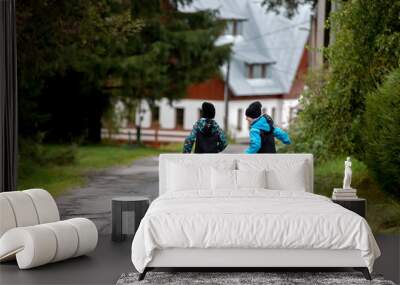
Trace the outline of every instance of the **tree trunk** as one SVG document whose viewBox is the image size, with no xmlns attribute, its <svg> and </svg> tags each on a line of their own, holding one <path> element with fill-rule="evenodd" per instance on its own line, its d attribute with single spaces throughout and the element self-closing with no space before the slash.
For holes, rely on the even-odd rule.
<svg viewBox="0 0 400 285">
<path fill-rule="evenodd" d="M 94 96 L 89 96 L 89 102 L 87 105 L 89 109 L 87 115 L 88 113 L 87 134 L 87 140 L 91 143 L 101 143 L 101 136 L 102 122 L 101 122 L 104 111 L 109 103 L 109 96 L 101 91 L 97 91 L 98 93 Z"/>
<path fill-rule="evenodd" d="M 101 141 L 101 120 L 102 114 L 101 110 L 96 110 L 96 109 L 89 113 L 88 124 L 88 141 L 91 143 L 100 143 Z"/>
<path fill-rule="evenodd" d="M 88 116 L 88 133 L 87 131 L 88 136 L 87 138 L 90 143 L 97 143 L 101 142 L 101 119 L 103 115 L 104 104 L 101 102 L 100 98 L 104 96 L 99 96 L 98 100 L 93 100 L 92 106 L 89 111 Z"/>
</svg>

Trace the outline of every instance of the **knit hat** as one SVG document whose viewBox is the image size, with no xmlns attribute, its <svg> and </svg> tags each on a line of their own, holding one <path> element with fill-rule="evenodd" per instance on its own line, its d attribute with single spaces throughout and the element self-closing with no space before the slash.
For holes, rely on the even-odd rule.
<svg viewBox="0 0 400 285">
<path fill-rule="evenodd" d="M 203 118 L 212 119 L 214 119 L 215 115 L 215 108 L 213 104 L 208 102 L 203 102 L 202 107 L 201 114 Z"/>
<path fill-rule="evenodd" d="M 255 119 L 261 116 L 261 108 L 262 106 L 260 102 L 258 101 L 251 103 L 248 108 L 247 108 L 245 113 L 246 117 L 251 117 L 249 118 Z"/>
</svg>

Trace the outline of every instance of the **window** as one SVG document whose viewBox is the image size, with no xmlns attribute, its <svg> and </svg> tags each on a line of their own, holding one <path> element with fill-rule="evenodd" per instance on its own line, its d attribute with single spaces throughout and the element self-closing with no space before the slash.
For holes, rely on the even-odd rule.
<svg viewBox="0 0 400 285">
<path fill-rule="evenodd" d="M 243 113 L 243 110 L 242 109 L 238 109 L 237 114 L 237 130 L 240 131 L 242 130 Z"/>
<path fill-rule="evenodd" d="M 155 126 L 159 124 L 159 108 L 158 106 L 154 106 L 151 111 L 151 113 L 152 125 Z"/>
<path fill-rule="evenodd" d="M 272 70 L 270 67 L 269 69 L 267 65 L 266 67 L 266 73 L 265 71 L 266 75 L 266 78 L 272 78 Z"/>
<path fill-rule="evenodd" d="M 234 25 L 233 21 L 227 21 L 226 25 L 225 34 L 226 35 L 234 35 Z"/>
<path fill-rule="evenodd" d="M 182 108 L 176 108 L 176 128 L 179 129 L 183 129 L 184 125 L 184 109 Z"/>
<path fill-rule="evenodd" d="M 243 33 L 243 23 L 244 25 L 243 21 L 235 21 L 234 30 L 234 35 L 242 35 Z"/>
<path fill-rule="evenodd" d="M 275 119 L 276 115 L 276 108 L 274 107 L 272 107 L 271 112 L 271 117 L 273 120 L 274 122 L 276 118 Z"/>
<path fill-rule="evenodd" d="M 253 65 L 253 78 L 262 78 L 264 77 L 262 73 L 263 73 L 263 69 L 264 65 L 260 65 L 256 64 L 258 65 Z"/>
<path fill-rule="evenodd" d="M 253 65 L 251 65 L 247 64 L 247 68 L 248 72 L 247 76 L 249 79 L 253 78 Z"/>
<path fill-rule="evenodd" d="M 247 75 L 249 79 L 258 79 L 263 78 L 270 77 L 270 72 L 268 67 L 267 69 L 267 64 L 246 64 L 247 68 Z"/>
<path fill-rule="evenodd" d="M 226 24 L 226 28 L 224 34 L 227 35 L 234 35 L 232 36 L 242 35 L 243 33 L 243 21 L 235 20 L 228 20 Z"/>
</svg>

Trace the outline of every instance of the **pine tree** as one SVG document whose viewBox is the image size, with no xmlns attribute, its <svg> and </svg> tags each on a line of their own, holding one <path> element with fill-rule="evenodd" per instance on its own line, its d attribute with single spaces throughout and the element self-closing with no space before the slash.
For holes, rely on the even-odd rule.
<svg viewBox="0 0 400 285">
<path fill-rule="evenodd" d="M 224 23 L 217 20 L 214 11 L 204 11 L 192 13 L 183 13 L 179 11 L 178 4 L 183 5 L 191 1 L 185 0 L 165 1 L 155 0 L 132 0 L 132 17 L 143 21 L 144 25 L 137 37 L 131 39 L 128 45 L 128 51 L 129 57 L 121 62 L 121 72 L 123 91 L 123 95 L 133 100 L 146 100 L 152 107 L 157 99 L 166 98 L 171 101 L 184 96 L 189 85 L 203 81 L 217 74 L 220 66 L 229 58 L 230 46 L 215 47 L 214 43 L 224 29 Z"/>
</svg>

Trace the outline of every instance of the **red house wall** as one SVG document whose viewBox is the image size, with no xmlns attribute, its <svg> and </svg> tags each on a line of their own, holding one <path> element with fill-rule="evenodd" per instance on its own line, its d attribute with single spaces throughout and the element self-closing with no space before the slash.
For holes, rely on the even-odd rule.
<svg viewBox="0 0 400 285">
<path fill-rule="evenodd" d="M 290 94 L 285 94 L 283 98 L 288 99 L 293 99 L 298 98 L 303 90 L 304 86 L 304 81 L 308 68 L 308 61 L 309 61 L 308 57 L 308 53 L 307 49 L 304 49 L 302 57 L 299 65 L 297 71 L 296 75 L 293 82 L 292 87 L 289 93 Z"/>
<path fill-rule="evenodd" d="M 286 99 L 293 99 L 298 98 L 302 91 L 304 86 L 304 78 L 307 72 L 308 68 L 308 51 L 304 49 L 291 89 L 288 94 L 264 95 L 236 96 L 232 96 L 231 90 L 229 93 L 230 100 L 246 100 L 269 99 L 275 99 L 279 98 Z M 206 81 L 198 84 L 191 85 L 187 91 L 186 99 L 214 100 L 224 100 L 224 82 L 217 76 L 216 76 Z"/>
<path fill-rule="evenodd" d="M 223 100 L 224 98 L 224 82 L 216 76 L 202 83 L 197 84 L 193 85 L 188 88 L 187 93 L 186 99 L 193 99 L 216 100 Z"/>
</svg>

